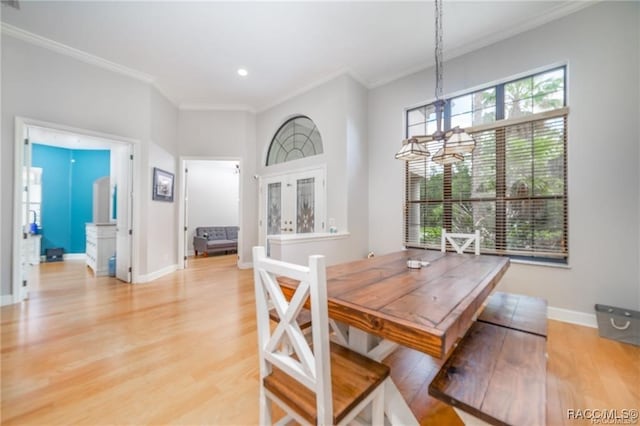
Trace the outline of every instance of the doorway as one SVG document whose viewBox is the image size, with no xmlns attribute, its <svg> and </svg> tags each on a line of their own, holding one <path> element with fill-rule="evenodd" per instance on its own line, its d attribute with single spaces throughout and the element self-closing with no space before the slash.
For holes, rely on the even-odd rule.
<svg viewBox="0 0 640 426">
<path fill-rule="evenodd" d="M 197 157 L 181 158 L 181 170 L 182 182 L 180 194 L 180 203 L 179 258 L 183 259 L 181 267 L 186 269 L 189 257 L 196 256 L 193 243 L 197 228 L 204 227 L 238 227 L 236 255 L 241 253 L 241 212 L 240 173 L 240 159 L 195 158 Z"/>
<path fill-rule="evenodd" d="M 40 260 L 57 260 L 64 250 L 53 249 L 46 251 L 47 245 L 55 244 L 68 233 L 69 247 L 66 258 L 85 258 L 88 266 L 93 266 L 94 273 L 104 274 L 109 272 L 104 268 L 100 271 L 89 260 L 96 257 L 87 243 L 89 234 L 88 228 L 85 236 L 85 223 L 97 222 L 104 227 L 99 231 L 107 230 L 112 233 L 104 244 L 109 246 L 104 251 L 107 258 L 116 253 L 115 274 L 118 279 L 125 282 L 133 282 L 132 268 L 134 253 L 132 235 L 134 208 L 132 193 L 134 174 L 133 160 L 136 141 L 106 134 L 23 118 L 16 118 L 16 165 L 23 165 L 15 169 L 14 253 L 13 270 L 13 303 L 27 299 L 29 292 L 29 275 L 33 264 Z M 51 219 L 54 210 L 51 204 L 47 205 L 46 198 L 59 202 L 67 198 L 67 206 L 61 206 L 69 210 L 61 224 Z M 79 182 L 83 180 L 81 162 L 87 174 L 92 176 L 90 182 L 73 186 L 71 177 L 75 175 Z M 52 153 L 58 154 L 62 159 L 61 165 L 67 169 L 57 169 L 56 163 L 50 162 Z M 103 175 L 96 183 L 101 182 L 102 190 L 98 191 L 92 173 Z M 61 188 L 58 195 L 47 193 L 53 189 Z M 59 235 L 54 239 L 46 239 L 57 231 Z M 57 179 L 61 185 L 46 185 Z M 75 196 L 77 202 L 73 208 L 71 201 Z M 34 157 L 40 167 L 33 167 Z M 96 217 L 96 208 L 102 213 Z M 93 196 L 99 191 L 103 196 Z M 71 189 L 82 188 L 80 192 Z M 49 171 L 42 169 L 45 164 Z M 48 212 L 52 213 L 46 221 Z"/>
</svg>

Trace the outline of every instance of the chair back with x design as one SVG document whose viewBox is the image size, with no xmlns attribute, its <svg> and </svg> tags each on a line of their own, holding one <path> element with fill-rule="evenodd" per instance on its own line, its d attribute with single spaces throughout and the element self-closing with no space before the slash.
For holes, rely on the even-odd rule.
<svg viewBox="0 0 640 426">
<path fill-rule="evenodd" d="M 263 247 L 254 247 L 254 274 L 258 323 L 258 333 L 261 380 L 269 375 L 275 367 L 302 384 L 316 394 L 317 417 L 320 424 L 331 424 L 333 414 L 331 384 L 330 352 L 325 263 L 324 256 L 310 256 L 308 266 L 295 265 L 267 258 Z M 311 299 L 312 349 L 298 323 L 297 318 L 309 297 Z M 287 301 L 277 281 L 276 276 L 289 278 L 299 282 L 294 295 Z M 269 304 L 277 311 L 280 321 L 272 332 L 269 322 Z M 283 343 L 289 344 L 291 351 L 281 351 Z M 268 402 L 261 396 L 261 405 Z"/>
<path fill-rule="evenodd" d="M 458 254 L 462 254 L 473 242 L 475 255 L 480 255 L 480 232 L 478 229 L 473 233 L 451 233 L 442 228 L 441 237 L 441 251 L 445 253 L 447 241 L 455 249 Z"/>
</svg>

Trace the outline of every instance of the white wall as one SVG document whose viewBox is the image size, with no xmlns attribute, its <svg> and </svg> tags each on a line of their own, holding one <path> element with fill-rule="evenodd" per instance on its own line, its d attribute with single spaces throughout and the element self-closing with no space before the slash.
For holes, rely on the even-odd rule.
<svg viewBox="0 0 640 426">
<path fill-rule="evenodd" d="M 147 231 L 143 236 L 146 259 L 146 269 L 148 277 L 145 282 L 163 271 L 173 271 L 177 266 L 177 188 L 176 157 L 155 143 L 150 143 L 149 147 L 147 175 L 152 183 L 153 168 L 156 167 L 174 174 L 174 202 L 151 200 L 151 184 L 147 185 L 149 189 L 142 197 L 148 199 L 149 206 L 148 211 L 153 213 L 146 216 L 147 226 L 143 228 Z"/>
<path fill-rule="evenodd" d="M 240 160 L 240 196 L 241 200 L 239 246 L 239 265 L 244 266 L 250 265 L 252 247 L 257 244 L 258 206 L 258 182 L 252 177 L 256 174 L 255 123 L 255 114 L 244 111 L 198 111 L 180 110 L 179 115 L 178 137 L 180 156 L 214 158 L 222 160 Z"/>
<path fill-rule="evenodd" d="M 194 255 L 192 240 L 195 233 L 195 228 L 207 226 L 239 226 L 239 175 L 236 168 L 238 161 L 206 161 L 192 160 L 184 163 L 188 171 L 187 187 L 188 193 L 188 209 L 187 222 L 188 226 L 187 237 L 188 255 Z"/>
<path fill-rule="evenodd" d="M 639 248 L 639 139 L 638 120 L 640 116 L 639 75 L 639 26 L 640 2 L 603 2 L 528 32 L 446 62 L 444 69 L 445 95 L 553 64 L 566 63 L 568 67 L 568 104 L 570 108 L 568 138 L 569 269 L 513 264 L 502 281 L 502 289 L 546 297 L 551 306 L 593 314 L 593 303 L 603 303 L 637 309 L 640 305 Z M 403 109 L 432 99 L 434 81 L 432 68 L 372 90 L 369 94 L 369 120 L 370 150 L 369 175 L 370 245 L 379 254 L 396 250 L 402 245 L 403 163 L 393 159 L 403 137 Z"/>
<path fill-rule="evenodd" d="M 366 89 L 348 75 L 342 75 L 293 98 L 259 113 L 257 117 L 256 133 L 257 171 L 259 175 L 266 176 L 319 165 L 326 165 L 326 218 L 334 218 L 339 231 L 351 232 L 352 236 L 337 243 L 346 245 L 347 256 L 344 261 L 365 257 L 367 250 L 367 186 L 361 183 L 366 182 Z M 265 165 L 269 145 L 276 132 L 285 121 L 295 115 L 305 115 L 312 119 L 319 130 L 323 143 L 323 154 L 267 167 Z"/>
<path fill-rule="evenodd" d="M 369 213 L 368 209 L 369 197 L 368 143 L 367 126 L 367 108 L 368 92 L 366 88 L 351 78 L 346 79 L 347 91 L 346 114 L 346 164 L 348 201 L 348 226 L 350 234 L 349 245 L 352 258 L 365 258 L 369 250 Z"/>
<path fill-rule="evenodd" d="M 147 226 L 154 226 L 153 220 L 163 214 L 163 210 L 150 203 L 150 168 L 154 165 L 149 160 L 149 146 L 152 132 L 166 151 L 174 155 L 175 135 L 160 129 L 159 123 L 164 121 L 166 128 L 175 127 L 175 117 L 171 125 L 171 116 L 177 116 L 177 110 L 171 105 L 158 106 L 163 101 L 156 98 L 155 89 L 148 84 L 71 58 L 25 42 L 3 34 L 1 41 L 2 53 L 2 123 L 1 164 L 2 182 L 0 207 L 3 212 L 0 239 L 3 255 L 1 259 L 0 276 L 2 295 L 11 293 L 11 277 L 13 226 L 14 148 L 14 116 L 21 116 L 138 140 L 134 187 L 135 201 L 140 207 L 139 217 L 134 218 L 134 248 L 139 254 L 138 264 L 134 266 L 134 274 L 149 274 L 147 259 L 157 259 L 159 254 L 155 251 L 175 244 L 172 233 L 165 233 L 154 247 L 139 243 L 147 236 Z M 151 123 L 152 112 L 158 121 Z"/>
<path fill-rule="evenodd" d="M 143 281 L 149 280 L 173 270 L 177 267 L 177 239 L 178 195 L 177 150 L 178 112 L 176 107 L 156 90 L 152 89 L 149 96 L 150 126 L 150 142 L 145 144 L 147 153 L 142 157 L 142 174 L 143 196 L 136 199 L 142 199 L 147 206 L 147 215 L 145 219 L 145 226 L 139 227 L 142 239 L 145 243 L 141 244 L 141 264 L 148 275 Z M 174 174 L 174 202 L 153 201 L 150 193 L 153 183 L 153 167 L 156 167 Z"/>
</svg>

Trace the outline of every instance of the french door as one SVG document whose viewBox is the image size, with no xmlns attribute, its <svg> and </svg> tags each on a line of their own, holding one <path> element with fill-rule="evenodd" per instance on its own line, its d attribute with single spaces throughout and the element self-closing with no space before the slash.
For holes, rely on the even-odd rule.
<svg viewBox="0 0 640 426">
<path fill-rule="evenodd" d="M 267 235 L 312 233 L 325 231 L 325 176 L 324 169 L 315 169 L 307 171 L 291 173 L 262 178 L 260 195 L 262 212 L 260 223 L 261 233 L 261 243 L 265 244 Z"/>
</svg>

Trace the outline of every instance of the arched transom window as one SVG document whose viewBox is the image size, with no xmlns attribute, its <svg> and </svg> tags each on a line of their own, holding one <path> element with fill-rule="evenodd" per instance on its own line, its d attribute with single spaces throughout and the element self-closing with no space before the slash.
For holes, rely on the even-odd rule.
<svg viewBox="0 0 640 426">
<path fill-rule="evenodd" d="M 314 122 L 309 118 L 305 116 L 296 116 L 286 121 L 278 130 L 272 140 L 268 151 L 266 165 L 268 166 L 316 155 L 323 154 L 322 140 L 319 132 Z"/>
</svg>

